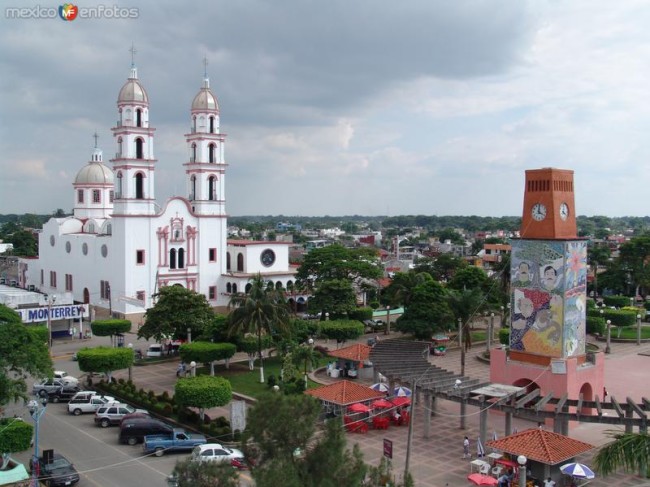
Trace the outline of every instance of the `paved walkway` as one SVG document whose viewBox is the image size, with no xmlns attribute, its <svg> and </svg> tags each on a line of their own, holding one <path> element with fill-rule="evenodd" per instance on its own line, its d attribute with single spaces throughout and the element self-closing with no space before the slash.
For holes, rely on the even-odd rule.
<svg viewBox="0 0 650 487">
<path fill-rule="evenodd" d="M 470 438 L 474 456 L 479 432 L 479 412 L 477 408 L 467 407 L 466 430 L 460 429 L 460 404 L 447 401 L 439 401 L 436 412 L 432 419 L 432 436 L 427 439 L 423 437 L 422 430 L 424 412 L 422 406 L 416 406 L 410 461 L 410 469 L 418 487 L 447 487 L 472 485 L 466 478 L 470 471 L 469 461 L 462 459 L 462 441 L 465 435 Z M 606 357 L 606 385 L 610 395 L 622 400 L 629 396 L 638 401 L 644 396 L 648 396 L 647 371 L 650 366 L 650 344 L 642 344 L 639 348 L 634 344 L 612 343 L 612 353 Z M 356 441 L 364 454 L 364 460 L 373 465 L 378 465 L 383 453 L 383 439 L 390 439 L 393 443 L 393 470 L 398 480 L 402 478 L 405 459 L 408 427 L 392 427 L 384 431 L 371 430 L 366 434 L 348 433 L 349 447 Z M 159 393 L 165 390 L 174 392 L 176 362 L 133 368 L 133 378 L 138 385 L 149 388 Z M 609 442 L 603 431 L 613 427 L 585 423 L 572 425 L 569 433 L 571 437 L 599 446 Z M 465 376 L 489 381 L 489 366 L 475 357 L 485 349 L 485 345 L 477 344 L 466 355 Z M 593 480 L 589 487 L 617 487 L 650 486 L 650 482 L 633 475 L 623 473 Z M 460 350 L 450 349 L 445 356 L 429 358 L 431 362 L 456 373 L 460 371 Z M 490 436 L 494 430 L 500 438 L 505 434 L 504 417 L 496 413 L 490 413 L 488 431 Z M 538 424 L 514 418 L 512 426 L 520 431 Z M 212 417 L 222 416 L 229 417 L 229 407 L 212 409 L 207 413 Z M 596 449 L 577 460 L 590 465 Z M 318 339 L 317 344 L 336 348 L 335 342 L 326 343 Z M 357 341 L 365 344 L 367 335 Z M 126 373 L 119 372 L 117 376 L 126 377 Z"/>
</svg>

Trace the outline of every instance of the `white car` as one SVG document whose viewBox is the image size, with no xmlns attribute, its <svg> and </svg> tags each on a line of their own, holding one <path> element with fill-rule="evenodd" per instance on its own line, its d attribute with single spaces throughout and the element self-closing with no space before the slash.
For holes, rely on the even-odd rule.
<svg viewBox="0 0 650 487">
<path fill-rule="evenodd" d="M 91 391 L 82 391 L 73 396 L 68 405 L 68 413 L 76 415 L 80 415 L 83 413 L 94 413 L 102 406 L 117 401 L 112 396 L 103 396 Z"/>
<path fill-rule="evenodd" d="M 232 449 L 217 443 L 206 443 L 195 447 L 192 451 L 192 455 L 191 457 L 193 461 L 205 461 L 230 462 L 232 466 L 241 469 L 246 467 L 245 457 L 241 451 L 237 449 Z"/>
<path fill-rule="evenodd" d="M 78 379 L 74 377 L 69 375 L 66 371 L 55 370 L 54 373 L 54 378 L 59 380 L 63 382 L 65 385 L 76 386 L 78 385 Z"/>
<path fill-rule="evenodd" d="M 147 357 L 162 357 L 163 353 L 163 346 L 160 344 L 150 344 L 148 348 L 146 354 Z"/>
</svg>

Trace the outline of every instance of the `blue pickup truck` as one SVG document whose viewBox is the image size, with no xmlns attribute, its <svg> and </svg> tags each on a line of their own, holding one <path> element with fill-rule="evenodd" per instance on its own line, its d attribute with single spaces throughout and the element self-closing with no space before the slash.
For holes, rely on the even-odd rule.
<svg viewBox="0 0 650 487">
<path fill-rule="evenodd" d="M 174 429 L 171 433 L 167 434 L 153 435 L 149 435 L 144 437 L 143 449 L 146 454 L 153 453 L 159 457 L 168 452 L 191 451 L 195 446 L 207 443 L 204 435 L 188 433 L 181 429 Z"/>
</svg>

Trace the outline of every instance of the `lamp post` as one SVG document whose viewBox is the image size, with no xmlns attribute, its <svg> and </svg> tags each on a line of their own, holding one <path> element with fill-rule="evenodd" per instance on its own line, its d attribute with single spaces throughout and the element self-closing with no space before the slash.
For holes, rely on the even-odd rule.
<svg viewBox="0 0 650 487">
<path fill-rule="evenodd" d="M 197 365 L 195 361 L 191 361 L 190 364 L 191 372 L 191 376 L 194 377 L 196 376 L 196 365 Z"/>
<path fill-rule="evenodd" d="M 641 315 L 639 314 L 638 313 L 636 317 L 637 319 L 637 338 L 636 342 L 637 346 L 640 346 L 641 342 Z"/>
<path fill-rule="evenodd" d="M 607 323 L 607 327 L 606 344 L 605 351 L 606 355 L 611 353 L 611 320 L 607 320 L 606 325 Z"/>
<path fill-rule="evenodd" d="M 489 356 L 490 351 L 491 347 L 491 343 L 493 334 L 494 322 L 494 312 L 490 313 L 490 320 L 488 326 L 488 331 L 486 339 L 486 354 Z"/>
<path fill-rule="evenodd" d="M 132 359 L 130 365 L 129 363 L 128 372 L 128 381 L 131 382 L 132 382 L 132 368 L 133 360 L 133 356 L 132 354 Z M 133 345 L 132 343 L 128 343 L 127 347 L 133 354 Z"/>
<path fill-rule="evenodd" d="M 47 296 L 48 304 L 47 318 L 48 338 L 48 347 L 51 354 L 52 344 L 52 322 L 51 318 L 52 312 L 52 305 L 56 300 L 56 296 L 49 295 Z"/>
<path fill-rule="evenodd" d="M 461 368 L 460 372 L 461 376 L 464 376 L 465 366 L 465 352 L 463 340 L 463 329 L 462 318 L 458 317 L 458 328 L 459 344 L 461 352 Z"/>
<path fill-rule="evenodd" d="M 192 337 L 191 333 L 192 331 L 190 327 L 188 327 L 187 330 L 187 339 L 188 343 L 192 343 Z"/>
<path fill-rule="evenodd" d="M 390 305 L 387 305 L 386 307 L 387 315 L 385 333 L 385 335 L 389 335 L 390 333 Z"/>
<path fill-rule="evenodd" d="M 413 426 L 415 415 L 415 402 L 418 384 L 419 382 L 434 365 L 431 365 L 413 382 L 411 396 L 411 405 L 410 414 L 407 437 L 407 441 L 405 461 L 404 478 L 405 480 L 409 474 L 410 454 L 412 442 Z M 425 407 L 425 413 L 426 411 L 426 405 Z"/>
<path fill-rule="evenodd" d="M 501 328 L 504 328 L 505 324 L 505 315 L 504 311 L 505 309 L 503 305 L 501 307 L 500 305 L 501 315 Z"/>
<path fill-rule="evenodd" d="M 40 403 L 36 400 L 30 400 L 27 406 L 30 413 L 35 423 L 34 453 L 32 461 L 32 487 L 38 487 L 39 485 L 38 477 L 40 472 L 39 463 L 39 425 L 41 416 L 45 413 L 47 404 L 47 396 L 40 398 Z"/>
<path fill-rule="evenodd" d="M 519 465 L 518 470 L 519 468 L 519 487 L 526 487 L 526 466 L 527 458 L 523 455 L 519 455 L 517 458 L 517 462 Z"/>
</svg>

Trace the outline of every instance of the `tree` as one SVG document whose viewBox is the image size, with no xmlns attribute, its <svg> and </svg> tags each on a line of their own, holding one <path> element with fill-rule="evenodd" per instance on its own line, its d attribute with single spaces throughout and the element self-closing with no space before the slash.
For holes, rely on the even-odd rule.
<svg viewBox="0 0 650 487">
<path fill-rule="evenodd" d="M 485 300 L 481 289 L 466 289 L 461 291 L 455 290 L 451 290 L 447 296 L 447 300 L 449 307 L 452 311 L 456 320 L 461 320 L 462 328 L 463 342 L 466 350 L 471 348 L 471 332 L 469 324 L 471 317 L 478 313 L 482 312 L 485 307 Z"/>
<path fill-rule="evenodd" d="M 488 279 L 488 277 L 484 270 L 478 267 L 472 266 L 468 266 L 458 270 L 448 284 L 448 288 L 457 290 L 468 289 L 483 289 Z"/>
<path fill-rule="evenodd" d="M 646 433 L 622 433 L 615 431 L 610 431 L 610 435 L 615 440 L 600 449 L 594 458 L 595 467 L 602 475 L 606 476 L 616 472 L 621 467 L 628 471 L 638 471 L 645 477 L 647 474 L 650 461 L 650 436 Z"/>
<path fill-rule="evenodd" d="M 191 343 L 186 343 L 181 346 L 179 352 L 183 361 L 187 363 L 194 361 L 206 364 L 210 363 L 210 375 L 214 377 L 214 362 L 220 360 L 225 360 L 226 364 L 226 368 L 229 368 L 229 359 L 236 353 L 237 347 L 231 343 L 216 343 L 198 341 Z"/>
<path fill-rule="evenodd" d="M 341 279 L 331 279 L 333 280 L 322 281 L 316 288 L 312 297 L 309 301 L 309 309 L 313 312 L 320 312 L 324 318 L 325 313 L 329 313 L 331 318 L 345 317 L 356 308 L 356 302 L 355 293 L 351 283 L 347 280 Z"/>
<path fill-rule="evenodd" d="M 355 339 L 363 335 L 364 329 L 364 324 L 356 320 L 330 320 L 321 322 L 321 326 L 320 331 L 321 335 L 329 339 L 334 339 L 338 342 L 344 342 L 349 339 Z"/>
<path fill-rule="evenodd" d="M 446 331 L 449 327 L 453 319 L 453 315 L 447 304 L 446 300 L 447 290 L 439 283 L 432 280 L 427 280 L 415 287 L 409 307 L 405 311 L 396 321 L 396 329 L 405 333 L 412 333 L 417 339 L 430 340 L 433 334 L 438 331 Z"/>
<path fill-rule="evenodd" d="M 345 433 L 339 421 L 330 421 L 326 423 L 324 431 L 320 435 L 317 428 L 317 420 L 321 410 L 321 403 L 308 395 L 287 395 L 270 393 L 261 398 L 249 411 L 247 432 L 244 441 L 244 450 L 254 461 L 250 471 L 257 487 L 274 487 L 280 485 L 287 487 L 320 487 L 361 485 L 367 470 L 357 445 L 352 451 L 346 449 Z"/>
<path fill-rule="evenodd" d="M 458 270 L 468 265 L 462 258 L 449 254 L 442 254 L 434 259 L 419 259 L 417 264 L 414 269 L 415 272 L 427 272 L 437 281 L 445 282 L 449 281 Z"/>
<path fill-rule="evenodd" d="M 588 252 L 587 256 L 589 265 L 592 267 L 593 277 L 594 275 L 593 284 L 594 298 L 598 297 L 598 269 L 600 265 L 604 265 L 611 257 L 611 251 L 608 245 L 604 244 L 588 245 Z"/>
<path fill-rule="evenodd" d="M 201 462 L 193 461 L 191 457 L 177 461 L 173 471 L 172 475 L 176 480 L 178 487 L 240 487 L 238 471 L 231 466 L 229 462 Z"/>
<path fill-rule="evenodd" d="M 315 351 L 313 347 L 308 345 L 298 345 L 291 348 L 290 352 L 292 359 L 296 365 L 304 365 L 304 373 L 305 389 L 307 388 L 308 382 L 308 369 L 313 371 L 313 366 L 318 363 L 319 353 Z"/>
<path fill-rule="evenodd" d="M 42 327 L 27 326 L 23 324 L 20 315 L 6 306 L 0 304 L 0 408 L 9 402 L 21 400 L 28 401 L 27 388 L 24 378 L 28 375 L 35 377 L 52 376 L 53 367 L 47 346 L 47 341 L 43 339 L 41 332 Z"/>
<path fill-rule="evenodd" d="M 438 238 L 441 243 L 443 243 L 448 240 L 451 241 L 452 244 L 463 245 L 465 244 L 465 240 L 463 236 L 456 230 L 451 228 L 446 228 L 438 232 Z"/>
<path fill-rule="evenodd" d="M 347 248 L 337 244 L 325 247 L 312 249 L 305 257 L 296 274 L 297 281 L 302 286 L 312 289 L 322 282 L 332 280 L 345 280 L 353 282 L 360 278 L 371 279 L 377 279 L 381 277 L 382 273 L 377 250 L 369 247 Z"/>
<path fill-rule="evenodd" d="M 200 336 L 214 319 L 214 314 L 205 296 L 180 286 L 170 286 L 161 288 L 155 296 L 157 303 L 145 313 L 145 324 L 138 329 L 138 338 L 143 337 L 147 340 L 152 337 L 159 342 L 166 338 L 174 337 L 175 338 L 186 337 L 189 328 L 194 336 Z"/>
<path fill-rule="evenodd" d="M 115 347 L 114 335 L 130 332 L 132 325 L 131 321 L 122 319 L 109 319 L 105 320 L 97 320 L 91 323 L 91 329 L 94 336 L 110 336 L 111 344 Z"/>
<path fill-rule="evenodd" d="M 238 339 L 237 344 L 238 350 L 247 354 L 248 358 L 249 370 L 254 370 L 255 358 L 260 356 L 259 350 L 261 346 L 262 350 L 269 348 L 273 343 L 272 337 L 268 335 L 261 335 L 261 345 L 260 343 L 257 337 L 251 335 L 245 336 Z"/>
<path fill-rule="evenodd" d="M 232 400 L 232 390 L 230 382 L 226 379 L 222 377 L 202 376 L 183 378 L 177 380 L 175 386 L 175 399 L 178 404 L 187 407 L 195 407 L 199 409 L 201 421 L 204 419 L 205 409 L 216 407 L 224 406 Z"/>
<path fill-rule="evenodd" d="M 650 287 L 650 237 L 645 236 L 643 237 L 634 238 L 620 246 L 619 251 L 619 260 L 622 267 L 627 271 L 632 289 L 631 290 L 635 296 L 640 294 L 640 288 L 646 288 Z"/>
<path fill-rule="evenodd" d="M 7 465 L 12 453 L 24 451 L 30 448 L 31 443 L 33 436 L 33 426 L 19 418 L 2 418 L 0 421 L 0 448 L 1 460 L 0 467 Z"/>
<path fill-rule="evenodd" d="M 411 271 L 406 273 L 399 272 L 395 274 L 391 282 L 383 291 L 381 296 L 383 303 L 393 306 L 402 306 L 408 308 L 413 298 L 414 291 L 416 287 L 426 281 L 434 280 L 428 272 L 421 272 Z"/>
<path fill-rule="evenodd" d="M 102 373 L 106 375 L 109 382 L 112 380 L 112 371 L 125 369 L 133 365 L 134 359 L 134 353 L 132 349 L 128 348 L 95 347 L 93 348 L 82 348 L 77 353 L 78 364 L 81 371 L 89 373 Z"/>
<path fill-rule="evenodd" d="M 258 341 L 258 355 L 260 359 L 260 383 L 265 383 L 264 376 L 262 350 L 262 337 L 264 333 L 271 335 L 286 332 L 289 324 L 290 309 L 286 302 L 282 293 L 266 286 L 263 277 L 258 273 L 250 282 L 251 286 L 248 293 L 239 293 L 232 296 L 229 305 L 231 312 L 228 318 L 229 323 L 228 328 L 230 335 L 249 333 L 256 333 Z"/>
</svg>

